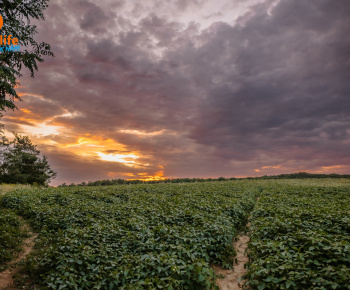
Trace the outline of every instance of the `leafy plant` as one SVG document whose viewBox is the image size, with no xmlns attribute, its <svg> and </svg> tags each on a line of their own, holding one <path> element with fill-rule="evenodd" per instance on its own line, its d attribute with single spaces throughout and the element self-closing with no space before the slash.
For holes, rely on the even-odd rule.
<svg viewBox="0 0 350 290">
<path fill-rule="evenodd" d="M 0 271 L 4 270 L 6 266 L 6 262 L 12 260 L 16 253 L 20 252 L 21 250 L 20 246 L 23 240 L 26 236 L 26 232 L 23 230 L 21 228 L 22 223 L 19 217 L 15 214 L 13 210 L 8 209 L 0 208 Z"/>
<path fill-rule="evenodd" d="M 249 247 L 251 261 L 249 265 L 248 284 L 259 289 L 349 289 L 350 269 L 350 186 L 302 186 L 298 184 L 292 185 L 281 185 L 266 187 L 257 205 L 252 214 L 251 235 L 251 241 Z"/>
<path fill-rule="evenodd" d="M 54 289 L 68 288 L 75 289 L 208 289 L 218 288 L 215 284 L 216 276 L 210 265 L 214 263 L 226 268 L 232 267 L 235 254 L 232 243 L 240 228 L 245 225 L 258 193 L 255 185 L 247 182 L 230 182 L 208 183 L 196 184 L 125 185 L 100 187 L 73 187 L 21 190 L 6 195 L 2 202 L 3 207 L 14 209 L 31 222 L 32 226 L 41 232 L 36 245 L 36 251 L 27 260 L 27 271 L 38 278 L 43 286 Z"/>
</svg>

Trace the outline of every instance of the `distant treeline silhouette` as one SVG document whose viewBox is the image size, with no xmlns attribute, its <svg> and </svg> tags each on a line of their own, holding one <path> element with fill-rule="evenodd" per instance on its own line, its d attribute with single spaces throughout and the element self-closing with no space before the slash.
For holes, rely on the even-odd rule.
<svg viewBox="0 0 350 290">
<path fill-rule="evenodd" d="M 227 178 L 222 177 L 216 178 L 180 178 L 160 180 L 151 180 L 147 181 L 143 180 L 111 179 L 94 181 L 84 182 L 77 184 L 72 183 L 68 185 L 64 183 L 58 187 L 77 186 L 106 186 L 110 185 L 131 184 L 146 184 L 169 183 L 186 183 L 197 182 L 218 181 L 239 180 L 243 180 L 247 179 L 250 180 L 273 179 L 295 179 L 318 178 L 350 178 L 350 175 L 328 174 L 315 174 L 303 172 L 286 174 L 274 175 L 266 175 L 258 177 L 254 177 L 236 178 L 235 177 Z"/>
</svg>

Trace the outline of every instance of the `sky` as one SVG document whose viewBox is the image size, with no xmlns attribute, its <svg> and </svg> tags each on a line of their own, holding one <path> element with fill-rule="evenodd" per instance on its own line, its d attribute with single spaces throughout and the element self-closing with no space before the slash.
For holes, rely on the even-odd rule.
<svg viewBox="0 0 350 290">
<path fill-rule="evenodd" d="M 18 90 L 23 102 L 16 102 L 18 110 L 6 112 L 2 119 L 8 136 L 13 131 L 30 137 L 58 175 L 50 185 L 104 179 L 154 179 L 188 177 L 245 177 L 297 172 L 350 174 L 350 0 L 171 0 L 167 1 L 155 0 L 110 0 L 88 1 L 51 0 L 45 13 L 45 21 L 36 22 L 38 33 L 35 40 L 49 42 L 56 57 L 46 57 L 33 79 L 27 71 L 19 80 L 21 84 Z"/>
</svg>

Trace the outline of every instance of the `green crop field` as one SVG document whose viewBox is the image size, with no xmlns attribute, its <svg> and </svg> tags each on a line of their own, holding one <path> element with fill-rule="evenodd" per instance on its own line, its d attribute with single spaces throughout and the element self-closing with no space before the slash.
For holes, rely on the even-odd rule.
<svg viewBox="0 0 350 290">
<path fill-rule="evenodd" d="M 264 189 L 259 201 L 252 214 L 250 254 L 252 261 L 249 268 L 249 274 L 250 284 L 256 286 L 260 289 L 286 289 L 290 288 L 305 289 L 350 289 L 350 190 L 349 183 L 343 187 L 341 182 L 337 184 L 287 184 L 279 183 Z"/>
<path fill-rule="evenodd" d="M 227 269 L 232 267 L 235 256 L 233 241 L 246 226 L 249 215 L 251 220 L 249 249 L 248 253 L 250 261 L 247 265 L 248 286 L 254 289 L 349 289 L 350 273 L 350 183 L 348 179 L 325 179 L 321 180 L 248 180 L 176 184 L 121 185 L 117 186 L 48 188 L 23 188 L 8 193 L 1 199 L 1 211 L 17 215 L 26 220 L 39 235 L 34 250 L 26 259 L 24 270 L 38 286 L 44 289 L 214 289 L 217 277 L 211 266 L 215 264 Z M 14 219 L 15 233 L 19 226 Z"/>
<path fill-rule="evenodd" d="M 5 268 L 6 263 L 13 259 L 16 254 L 22 250 L 20 246 L 24 238 L 27 237 L 27 233 L 25 229 L 23 229 L 23 223 L 21 218 L 17 216 L 14 210 L 4 208 L 0 206 L 0 272 Z M 9 192 L 17 188 L 27 188 L 24 186 L 20 186 L 0 185 L 0 204 L 3 195 L 7 192 Z"/>
</svg>

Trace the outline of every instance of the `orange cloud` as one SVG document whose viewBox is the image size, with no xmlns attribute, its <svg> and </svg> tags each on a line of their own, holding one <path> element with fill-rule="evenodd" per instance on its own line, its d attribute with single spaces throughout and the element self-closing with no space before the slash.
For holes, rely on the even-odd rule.
<svg viewBox="0 0 350 290">
<path fill-rule="evenodd" d="M 32 112 L 30 110 L 23 108 L 19 110 L 21 110 L 21 111 L 27 114 L 32 114 Z"/>
<path fill-rule="evenodd" d="M 279 169 L 283 167 L 281 165 L 277 165 L 275 166 L 266 166 L 260 168 L 262 169 Z"/>
<path fill-rule="evenodd" d="M 118 132 L 127 134 L 143 136 L 154 136 L 163 134 L 165 130 L 156 131 L 152 132 L 146 132 L 138 130 L 119 130 Z"/>
<path fill-rule="evenodd" d="M 59 147 L 67 150 L 81 156 L 94 158 L 109 162 L 117 162 L 122 163 L 130 167 L 138 167 L 146 165 L 136 160 L 143 156 L 140 152 L 134 151 L 130 151 L 124 144 L 118 143 L 112 139 L 86 134 L 83 136 L 77 137 L 75 143 L 63 144 L 58 144 Z"/>
<path fill-rule="evenodd" d="M 26 93 L 18 93 L 18 96 L 21 97 L 26 96 L 30 96 L 40 98 L 44 98 L 44 97 L 43 95 L 39 95 L 25 92 Z M 25 87 L 21 86 L 21 90 L 22 89 Z"/>
<path fill-rule="evenodd" d="M 255 172 L 261 172 L 262 170 L 269 169 L 284 169 L 286 168 L 281 166 L 283 165 L 277 165 L 273 166 L 264 166 L 259 169 L 254 169 Z"/>
<path fill-rule="evenodd" d="M 340 170 L 345 171 L 346 167 L 348 169 L 350 169 L 350 166 L 340 165 L 335 165 L 331 166 L 324 166 L 320 168 L 322 169 L 315 172 L 320 173 L 334 173 Z"/>
</svg>

